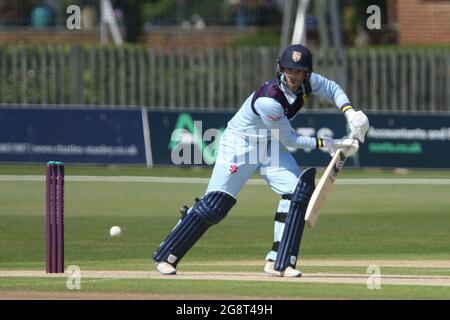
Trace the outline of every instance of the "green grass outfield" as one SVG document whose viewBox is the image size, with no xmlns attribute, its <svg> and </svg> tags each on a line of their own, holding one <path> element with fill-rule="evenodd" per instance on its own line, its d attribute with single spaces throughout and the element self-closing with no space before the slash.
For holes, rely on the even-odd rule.
<svg viewBox="0 0 450 320">
<path fill-rule="evenodd" d="M 300 268 L 305 275 L 319 273 L 341 273 L 367 275 L 367 266 L 390 260 L 392 265 L 381 266 L 382 275 L 438 276 L 450 277 L 450 184 L 434 184 L 427 184 L 335 185 L 315 229 L 306 229 L 302 240 Z M 184 204 L 190 205 L 195 197 L 203 194 L 206 185 L 174 183 L 65 181 L 65 266 L 77 265 L 83 270 L 103 270 L 156 271 L 150 256 L 179 218 L 178 208 Z M 372 299 L 450 299 L 450 287 L 440 286 L 381 284 L 381 290 L 369 290 L 365 284 L 333 283 L 305 283 L 301 280 L 284 282 L 216 280 L 187 280 L 181 279 L 83 279 L 81 292 L 176 294 L 193 295 L 230 296 L 301 299 L 305 298 Z M 208 232 L 185 257 L 178 267 L 179 272 L 262 272 L 265 254 L 273 242 L 273 219 L 279 198 L 266 185 L 246 185 L 238 198 L 238 202 L 227 218 Z M 0 180 L 0 271 L 13 270 L 45 270 L 45 183 L 41 181 L 16 181 L 12 178 Z M 211 170 L 197 169 L 122 167 L 66 166 L 66 175 L 208 177 Z M 450 179 L 450 171 L 412 171 L 344 170 L 338 179 L 390 179 Z M 6 277 L 0 277 L 0 291 L 67 291 L 65 279 L 38 277 Z M 0 175 L 44 175 L 45 166 L 1 165 Z M 114 225 L 122 226 L 123 235 L 117 239 L 109 237 L 109 228 Z M 408 260 L 423 262 L 419 265 L 400 263 Z M 330 261 L 347 262 L 334 265 Z"/>
</svg>

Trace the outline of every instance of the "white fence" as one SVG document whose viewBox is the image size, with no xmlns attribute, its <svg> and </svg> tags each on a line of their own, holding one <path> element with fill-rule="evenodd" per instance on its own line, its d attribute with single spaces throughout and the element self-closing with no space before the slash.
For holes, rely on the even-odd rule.
<svg viewBox="0 0 450 320">
<path fill-rule="evenodd" d="M 246 97 L 265 81 L 275 76 L 278 48 L 271 47 L 210 49 L 155 49 L 140 47 L 124 47 L 120 48 L 104 47 L 60 46 L 9 46 L 0 48 L 0 104 L 76 104 L 102 106 L 147 106 L 151 108 L 191 109 L 237 109 Z M 365 110 L 426 111 L 450 111 L 450 49 L 414 50 L 352 50 L 347 53 L 346 61 L 337 61 L 333 51 L 321 55 L 315 53 L 314 70 L 332 79 L 340 79 L 354 105 Z M 315 110 L 335 108 L 329 102 L 313 97 L 308 103 L 308 108 Z"/>
</svg>

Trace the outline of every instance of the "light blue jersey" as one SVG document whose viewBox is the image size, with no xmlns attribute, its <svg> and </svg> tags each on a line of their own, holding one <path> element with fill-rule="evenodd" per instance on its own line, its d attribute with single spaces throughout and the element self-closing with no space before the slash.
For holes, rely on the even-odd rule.
<svg viewBox="0 0 450 320">
<path fill-rule="evenodd" d="M 255 101 L 254 106 L 259 116 L 252 110 L 251 105 L 254 93 L 249 96 L 235 115 L 228 123 L 228 129 L 240 135 L 252 136 L 256 135 L 260 137 L 270 135 L 270 129 L 279 129 L 279 139 L 282 144 L 287 147 L 302 148 L 310 148 L 314 149 L 316 145 L 316 138 L 299 136 L 292 127 L 289 120 L 284 113 L 284 109 L 278 101 L 269 97 L 260 97 Z M 335 103 L 337 108 L 341 108 L 342 106 L 350 103 L 348 97 L 338 84 L 316 73 L 312 73 L 310 79 L 311 89 L 311 93 L 325 98 L 330 101 Z M 284 83 L 283 75 L 280 87 L 289 103 L 293 103 L 297 97 Z"/>
<path fill-rule="evenodd" d="M 305 137 L 297 134 L 284 112 L 282 105 L 275 98 L 265 97 L 257 98 L 254 102 L 255 113 L 251 105 L 255 93 L 252 93 L 246 100 L 233 118 L 229 121 L 220 141 L 216 163 L 207 191 L 219 190 L 235 197 L 255 170 L 259 169 L 262 176 L 269 184 L 276 193 L 283 194 L 292 192 L 296 184 L 300 171 L 293 157 L 286 147 L 315 149 L 317 141 L 315 137 Z M 311 94 L 320 95 L 335 103 L 338 108 L 349 103 L 349 99 L 342 89 L 335 82 L 313 72 L 310 79 L 311 89 Z M 293 102 L 297 97 L 284 83 L 282 75 L 280 88 L 289 103 Z M 273 141 L 273 132 L 277 132 L 277 142 Z"/>
</svg>

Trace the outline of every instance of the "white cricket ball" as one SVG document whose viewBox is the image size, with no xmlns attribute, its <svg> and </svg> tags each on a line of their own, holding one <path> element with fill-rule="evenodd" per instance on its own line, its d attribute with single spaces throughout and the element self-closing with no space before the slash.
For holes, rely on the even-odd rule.
<svg viewBox="0 0 450 320">
<path fill-rule="evenodd" d="M 110 234 L 112 237 L 116 237 L 120 236 L 122 231 L 121 232 L 121 228 L 117 226 L 112 226 L 110 230 Z"/>
</svg>

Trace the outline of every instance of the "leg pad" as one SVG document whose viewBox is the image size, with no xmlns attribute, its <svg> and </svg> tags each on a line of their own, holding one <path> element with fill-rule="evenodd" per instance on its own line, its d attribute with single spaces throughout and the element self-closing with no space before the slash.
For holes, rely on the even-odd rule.
<svg viewBox="0 0 450 320">
<path fill-rule="evenodd" d="M 236 202 L 236 199 L 226 193 L 218 191 L 214 191 L 208 193 L 197 201 L 190 212 L 185 215 L 171 232 L 163 243 L 159 247 L 154 254 L 152 259 L 156 262 L 167 262 L 175 266 L 188 251 L 200 238 L 207 230 L 211 226 L 218 223 L 227 215 Z"/>
<path fill-rule="evenodd" d="M 291 197 L 291 202 L 288 214 L 286 220 L 282 238 L 280 242 L 275 263 L 275 270 L 280 271 L 284 271 L 289 266 L 295 268 L 305 221 L 304 218 L 308 204 L 315 187 L 315 180 L 316 168 L 307 168 L 301 175 L 295 190 Z"/>
</svg>

